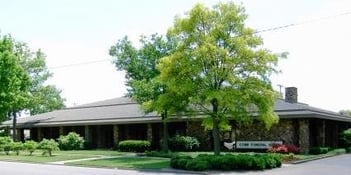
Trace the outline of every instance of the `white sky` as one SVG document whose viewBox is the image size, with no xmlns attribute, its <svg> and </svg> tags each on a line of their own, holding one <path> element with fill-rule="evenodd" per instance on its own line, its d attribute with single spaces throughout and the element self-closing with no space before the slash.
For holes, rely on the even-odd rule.
<svg viewBox="0 0 351 175">
<path fill-rule="evenodd" d="M 82 104 L 121 96 L 126 93 L 123 73 L 116 70 L 108 53 L 109 48 L 119 39 L 127 35 L 136 43 L 141 34 L 164 33 L 173 23 L 174 16 L 186 12 L 197 2 L 202 2 L 209 6 L 219 2 L 215 0 L 200 1 L 192 0 L 150 0 L 146 1 L 136 0 L 121 1 L 109 0 L 101 0 L 97 1 L 89 0 L 33 0 L 29 1 L 13 0 L 9 1 L 0 0 L 0 30 L 2 34 L 10 34 L 18 40 L 24 41 L 33 49 L 41 48 L 47 55 L 47 63 L 54 75 L 49 83 L 54 84 L 63 91 L 62 95 L 67 99 L 66 105 Z M 278 84 L 298 87 L 299 101 L 313 106 L 336 111 L 343 109 L 351 109 L 351 83 L 347 80 L 351 73 L 350 64 L 351 18 L 350 14 L 265 33 L 261 33 L 265 43 L 265 47 L 276 53 L 286 51 L 290 53 L 287 59 L 281 61 L 279 67 L 283 73 L 272 77 L 273 86 L 278 90 Z M 351 12 L 351 1 L 345 0 L 259 0 L 245 0 L 242 4 L 246 7 L 249 17 L 247 24 L 255 29 L 260 30 L 288 24 L 301 22 L 328 16 L 333 16 L 345 12 Z M 57 68 L 63 65 L 68 65 L 105 59 L 105 61 L 85 65 Z M 242 2 L 238 0 L 234 2 Z"/>
</svg>

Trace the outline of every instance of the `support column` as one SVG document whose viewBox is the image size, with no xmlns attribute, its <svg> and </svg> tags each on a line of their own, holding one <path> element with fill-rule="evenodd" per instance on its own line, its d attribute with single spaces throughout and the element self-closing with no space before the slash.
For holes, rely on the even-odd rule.
<svg viewBox="0 0 351 175">
<path fill-rule="evenodd" d="M 37 135 L 38 141 L 39 143 L 42 139 L 42 131 L 40 130 L 42 130 L 39 126 L 37 129 Z"/>
<path fill-rule="evenodd" d="M 129 125 L 125 125 L 124 129 L 125 135 L 125 139 L 128 140 L 130 139 L 129 131 L 130 129 L 129 130 Z"/>
<path fill-rule="evenodd" d="M 147 125 L 147 140 L 151 142 L 152 142 L 153 138 L 152 133 L 152 126 L 149 122 Z"/>
<path fill-rule="evenodd" d="M 323 148 L 326 144 L 325 145 L 326 141 L 326 132 L 325 134 L 326 127 L 325 120 L 322 121 L 320 136 L 321 146 L 323 146 Z"/>
<path fill-rule="evenodd" d="M 17 135 L 17 141 L 24 141 L 24 129 L 19 128 L 15 129 L 18 131 L 16 131 Z"/>
<path fill-rule="evenodd" d="M 333 132 L 334 132 L 334 136 L 333 137 L 335 141 L 332 143 L 334 143 L 334 147 L 339 147 L 340 146 L 339 143 L 339 138 L 338 140 L 339 136 L 338 138 L 339 134 L 339 126 L 338 122 L 335 122 L 335 128 Z"/>
<path fill-rule="evenodd" d="M 310 137 L 309 124 L 309 120 L 307 119 L 303 119 L 299 120 L 299 144 L 302 153 L 308 153 L 310 145 L 310 140 L 309 135 Z"/>
<path fill-rule="evenodd" d="M 59 128 L 59 136 L 64 135 L 64 128 L 65 127 L 61 126 Z"/>
<path fill-rule="evenodd" d="M 89 146 L 90 143 L 91 145 L 92 139 L 91 127 L 89 125 L 85 125 L 84 132 L 84 136 L 85 140 Z"/>
<path fill-rule="evenodd" d="M 114 145 L 117 146 L 119 142 L 119 129 L 117 124 L 113 125 L 113 137 Z"/>
<path fill-rule="evenodd" d="M 104 137 L 102 130 L 101 126 L 102 127 L 101 125 L 97 125 L 96 128 L 97 136 L 96 141 L 97 139 L 97 148 L 103 148 L 103 143 L 104 139 L 105 135 Z"/>
<path fill-rule="evenodd" d="M 30 132 L 29 130 L 30 135 L 30 139 L 33 140 L 37 141 L 37 140 L 36 136 L 37 138 L 37 134 L 34 132 L 38 130 L 35 128 L 30 128 Z"/>
</svg>

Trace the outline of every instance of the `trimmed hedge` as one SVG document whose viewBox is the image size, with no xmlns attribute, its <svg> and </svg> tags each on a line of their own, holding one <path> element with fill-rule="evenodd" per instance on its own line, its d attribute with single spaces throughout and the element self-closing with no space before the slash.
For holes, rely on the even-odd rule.
<svg viewBox="0 0 351 175">
<path fill-rule="evenodd" d="M 309 154 L 315 154 L 313 155 L 321 154 L 325 154 L 332 150 L 331 148 L 327 147 L 314 147 L 309 149 Z"/>
<path fill-rule="evenodd" d="M 125 140 L 118 143 L 118 149 L 123 152 L 144 152 L 150 149 L 151 145 L 150 141 L 142 140 Z"/>
<path fill-rule="evenodd" d="M 172 168 L 179 169 L 196 171 L 213 170 L 222 170 L 226 171 L 233 170 L 261 170 L 274 168 L 281 167 L 282 163 L 282 159 L 281 155 L 275 154 L 243 154 L 235 155 L 229 154 L 217 156 L 215 155 L 202 154 L 194 158 L 187 156 L 178 156 L 171 158 L 170 165 Z"/>
</svg>

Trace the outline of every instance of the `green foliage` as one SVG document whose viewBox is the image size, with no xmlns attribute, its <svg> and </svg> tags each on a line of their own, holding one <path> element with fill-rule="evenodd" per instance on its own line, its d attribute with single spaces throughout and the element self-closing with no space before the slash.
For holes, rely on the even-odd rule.
<svg viewBox="0 0 351 175">
<path fill-rule="evenodd" d="M 28 92 L 30 85 L 30 80 L 28 75 L 25 70 L 20 64 L 20 60 L 15 53 L 15 44 L 13 40 L 10 36 L 0 36 L 0 117 L 1 121 L 7 118 L 10 113 L 16 112 L 25 108 L 28 103 L 28 98 L 30 97 Z"/>
<path fill-rule="evenodd" d="M 342 135 L 343 141 L 344 139 L 346 143 L 351 144 L 351 128 L 348 129 L 342 132 Z"/>
<path fill-rule="evenodd" d="M 200 155 L 194 158 L 187 156 L 186 157 L 182 156 L 177 156 L 172 158 L 170 164 L 172 168 L 180 169 L 197 171 L 212 170 L 222 170 L 226 171 L 233 170 L 259 170 L 275 168 L 281 166 L 282 158 L 279 154 L 242 154 L 234 155 L 230 154 L 222 155 L 211 155 L 205 154 L 207 155 Z"/>
<path fill-rule="evenodd" d="M 309 149 L 309 154 L 314 154 L 312 155 L 321 154 L 325 154 L 329 152 L 330 150 L 331 152 L 331 148 L 327 147 L 313 147 Z"/>
<path fill-rule="evenodd" d="M 162 57 L 167 56 L 171 52 L 174 47 L 172 43 L 169 39 L 159 35 L 154 34 L 149 37 L 143 36 L 140 37 L 140 41 L 141 47 L 138 49 L 132 45 L 131 41 L 126 37 L 125 37 L 117 42 L 116 45 L 112 46 L 110 50 L 110 55 L 114 57 L 113 61 L 118 70 L 122 70 L 126 72 L 127 83 L 128 91 L 128 96 L 130 96 L 141 104 L 152 101 L 157 99 L 159 95 L 164 93 L 164 87 L 161 83 L 154 78 L 159 75 L 159 71 L 156 69 L 156 65 Z M 156 110 L 148 105 L 147 106 L 151 108 L 143 108 L 148 112 Z M 162 109 L 161 112 L 162 112 L 166 109 Z"/>
<path fill-rule="evenodd" d="M 348 151 L 344 148 L 340 148 L 336 149 L 330 149 L 328 153 L 339 155 L 337 154 L 343 154 L 347 152 Z"/>
<path fill-rule="evenodd" d="M 188 108 L 183 108 L 187 113 L 190 109 L 196 116 L 200 113 L 208 117 L 205 124 L 206 129 L 211 129 L 213 133 L 214 147 L 216 155 L 220 153 L 220 144 L 219 133 L 221 129 L 225 130 L 230 129 L 229 123 L 229 119 L 234 120 L 240 124 L 245 124 L 250 123 L 253 119 L 251 112 L 257 112 L 258 116 L 257 119 L 261 120 L 268 129 L 278 122 L 278 117 L 274 112 L 274 105 L 277 95 L 273 89 L 269 78 L 272 73 L 278 72 L 275 68 L 278 62 L 278 56 L 263 48 L 263 42 L 261 38 L 255 34 L 254 30 L 245 26 L 245 21 L 247 16 L 243 7 L 235 5 L 232 1 L 228 3 L 219 3 L 210 9 L 200 4 L 195 5 L 185 16 L 176 18 L 174 25 L 168 30 L 168 36 L 178 42 L 175 51 L 163 58 L 157 66 L 160 71 L 160 80 L 167 88 L 167 93 L 174 93 L 176 97 L 188 105 Z M 170 98 L 169 101 L 174 99 Z"/>
<path fill-rule="evenodd" d="M 118 148 L 120 151 L 127 152 L 144 152 L 150 149 L 151 145 L 152 144 L 148 141 L 144 140 L 125 140 L 118 143 Z"/>
<path fill-rule="evenodd" d="M 79 150 L 84 148 L 84 145 L 85 141 L 83 137 L 80 137 L 80 135 L 74 132 L 70 132 L 65 136 L 60 136 L 58 139 L 59 148 L 62 150 Z"/>
<path fill-rule="evenodd" d="M 9 136 L 9 128 L 2 128 L 4 129 L 0 129 L 0 137 Z M 1 115 L 0 117 L 1 119 Z M 0 119 L 0 121 L 1 121 L 1 120 Z"/>
<path fill-rule="evenodd" d="M 8 155 L 10 150 L 11 150 L 13 141 L 9 136 L 4 136 L 6 137 L 0 137 L 0 150 L 5 152 L 6 155 Z"/>
<path fill-rule="evenodd" d="M 126 37 L 118 41 L 110 50 L 110 55 L 114 57 L 113 61 L 118 70 L 122 70 L 126 72 L 127 85 L 128 95 L 142 105 L 142 109 L 146 112 L 152 112 L 154 111 L 161 115 L 163 121 L 163 140 L 162 147 L 164 151 L 168 151 L 168 137 L 167 122 L 165 121 L 169 115 L 178 111 L 178 106 L 181 106 L 182 103 L 175 102 L 176 99 L 174 95 L 166 93 L 167 89 L 158 79 L 159 71 L 155 68 L 161 58 L 166 56 L 172 52 L 175 46 L 174 41 L 170 38 L 166 38 L 156 34 L 154 34 L 149 37 L 141 36 L 140 41 L 141 45 L 139 49 L 133 46 L 130 40 Z"/>
<path fill-rule="evenodd" d="M 176 157 L 172 157 L 170 162 L 170 166 L 173 168 L 178 169 L 186 169 L 186 165 L 189 160 L 192 160 L 192 157 L 188 156 L 174 156 Z"/>
<path fill-rule="evenodd" d="M 7 136 L 3 136 L 5 137 L 0 137 L 0 148 L 2 144 L 3 146 L 4 144 L 12 142 L 12 141 L 11 137 Z"/>
<path fill-rule="evenodd" d="M 199 148 L 200 144 L 200 143 L 197 139 L 197 138 L 189 136 L 183 136 L 177 135 L 174 137 L 169 139 L 169 146 L 171 150 L 176 151 L 189 151 L 194 149 Z"/>
<path fill-rule="evenodd" d="M 20 151 L 24 149 L 24 146 L 22 142 L 13 142 L 12 146 L 12 150 L 17 153 L 15 154 L 18 155 L 19 155 Z"/>
<path fill-rule="evenodd" d="M 60 97 L 60 91 L 54 86 L 45 84 L 47 79 L 52 76 L 46 65 L 45 59 L 45 55 L 39 50 L 33 53 L 25 43 L 16 41 L 10 36 L 0 36 L 0 102 L 0 119 L 3 120 L 7 118 L 11 114 L 13 118 L 16 118 L 15 114 L 20 111 L 24 110 L 28 110 L 31 115 L 50 111 L 64 107 L 64 99 Z"/>
<path fill-rule="evenodd" d="M 9 154 L 13 147 L 13 142 L 10 142 L 5 144 L 1 147 L 3 147 L 3 151 L 4 151 L 6 155 L 10 155 Z"/>
<path fill-rule="evenodd" d="M 38 143 L 35 141 L 31 140 L 27 140 L 24 144 L 24 149 L 28 151 L 30 156 L 31 154 L 32 156 L 32 154 L 38 147 Z"/>
<path fill-rule="evenodd" d="M 58 151 L 59 150 L 58 143 L 53 139 L 47 140 L 49 139 L 44 139 L 39 143 L 38 148 L 43 150 L 43 153 L 42 154 L 44 155 L 49 154 L 47 155 L 52 156 L 52 152 L 54 151 Z"/>
</svg>

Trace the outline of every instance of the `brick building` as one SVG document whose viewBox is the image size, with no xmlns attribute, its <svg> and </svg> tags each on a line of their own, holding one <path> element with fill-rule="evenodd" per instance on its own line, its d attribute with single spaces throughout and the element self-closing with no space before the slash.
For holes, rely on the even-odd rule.
<svg viewBox="0 0 351 175">
<path fill-rule="evenodd" d="M 111 148 L 121 140 L 132 139 L 137 139 L 150 140 L 156 149 L 159 145 L 159 141 L 162 137 L 162 122 L 160 117 L 155 113 L 145 114 L 137 103 L 128 98 L 122 97 L 93 103 L 54 111 L 29 117 L 18 118 L 18 135 L 24 141 L 24 131 L 29 130 L 31 139 L 39 141 L 44 138 L 56 138 L 69 132 L 74 131 L 85 137 L 90 146 L 96 148 Z M 309 147 L 320 146 L 340 147 L 344 144 L 339 135 L 344 130 L 351 127 L 351 117 L 314 107 L 298 102 L 297 97 L 297 88 L 291 87 L 286 89 L 285 100 L 281 99 L 277 100 L 275 107 L 275 112 L 279 115 L 280 119 L 278 124 L 267 130 L 258 122 L 254 122 L 252 126 L 247 127 L 243 126 L 235 126 L 234 120 L 233 123 L 232 131 L 222 133 L 222 140 L 226 139 L 242 141 L 282 141 L 289 144 L 293 144 L 301 147 L 303 151 L 308 151 Z M 191 118 L 173 117 L 169 119 L 169 131 L 170 135 L 180 134 L 197 137 L 200 141 L 203 149 L 211 149 L 211 134 L 201 126 L 201 117 Z M 11 127 L 12 121 L 6 121 L 1 125 Z"/>
</svg>

